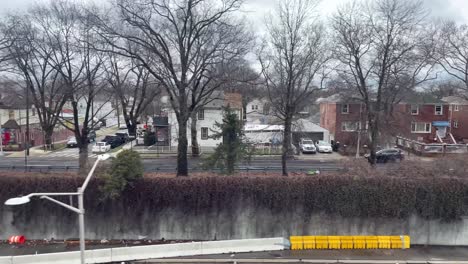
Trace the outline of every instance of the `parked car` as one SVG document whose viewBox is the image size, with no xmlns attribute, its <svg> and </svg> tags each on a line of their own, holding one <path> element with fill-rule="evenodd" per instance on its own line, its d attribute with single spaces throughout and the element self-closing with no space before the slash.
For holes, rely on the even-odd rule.
<svg viewBox="0 0 468 264">
<path fill-rule="evenodd" d="M 302 153 L 311 153 L 315 154 L 316 152 L 316 148 L 313 141 L 310 139 L 301 139 L 300 143 L 299 144 L 300 149 Z"/>
<path fill-rule="evenodd" d="M 105 142 L 109 144 L 110 145 L 112 149 L 118 147 L 123 144 L 124 144 L 123 140 L 119 137 L 115 136 L 107 136 L 100 142 Z"/>
<path fill-rule="evenodd" d="M 92 152 L 95 153 L 103 153 L 107 152 L 111 149 L 111 145 L 106 142 L 97 142 L 92 148 Z"/>
<path fill-rule="evenodd" d="M 116 136 L 122 139 L 123 142 L 126 143 L 130 141 L 130 137 L 128 133 L 129 132 L 123 131 L 118 131 L 120 132 L 116 132 L 115 135 Z"/>
<path fill-rule="evenodd" d="M 404 155 L 400 149 L 390 148 L 392 149 L 383 149 L 376 152 L 376 163 L 400 162 L 404 159 Z M 367 154 L 365 156 L 368 160 L 370 163 L 370 156 L 371 155 Z"/>
<path fill-rule="evenodd" d="M 73 136 L 71 137 L 69 137 L 67 141 L 67 147 L 70 148 L 74 148 L 78 146 L 76 138 Z"/>
<path fill-rule="evenodd" d="M 320 140 L 315 143 L 315 145 L 317 152 L 324 153 L 332 153 L 332 147 L 330 143 L 325 141 Z"/>
</svg>

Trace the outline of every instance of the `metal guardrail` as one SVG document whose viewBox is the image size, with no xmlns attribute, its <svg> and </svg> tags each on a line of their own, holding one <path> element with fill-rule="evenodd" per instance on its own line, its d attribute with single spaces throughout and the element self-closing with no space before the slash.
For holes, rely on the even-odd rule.
<svg viewBox="0 0 468 264">
<path fill-rule="evenodd" d="M 79 169 L 79 166 L 57 165 L 0 165 L 0 170 L 11 170 L 16 171 L 37 172 L 41 172 L 60 171 L 75 171 Z"/>
<path fill-rule="evenodd" d="M 0 165 L 0 170 L 18 171 L 33 172 L 40 172 L 63 171 L 77 171 L 80 166 L 68 165 L 26 165 Z M 290 167 L 289 170 L 291 172 L 301 172 L 306 173 L 311 171 L 328 172 L 337 172 L 346 170 L 344 167 L 336 167 L 332 166 L 328 167 L 322 166 L 314 166 L 310 167 Z M 237 171 L 242 172 L 276 172 L 282 170 L 282 166 L 241 166 L 236 168 Z M 160 166 L 156 167 L 146 167 L 144 172 L 176 172 L 177 167 L 173 166 Z M 188 169 L 192 172 L 200 172 L 205 171 L 216 172 L 220 172 L 221 170 L 217 168 L 214 168 L 207 170 L 201 167 L 193 167 Z"/>
<path fill-rule="evenodd" d="M 306 167 L 296 168 L 292 167 L 288 168 L 288 171 L 293 172 L 300 172 L 305 173 L 313 171 L 326 172 L 337 172 L 346 170 L 344 167 L 324 167 L 319 166 L 315 167 Z M 253 167 L 237 167 L 235 171 L 242 172 L 277 172 L 282 170 L 282 167 L 278 166 L 269 166 L 265 167 L 261 166 L 255 166 Z M 169 166 L 162 166 L 164 167 L 146 168 L 145 169 L 146 172 L 176 172 L 177 167 Z M 207 172 L 205 171 L 214 172 L 220 172 L 221 170 L 217 168 L 207 169 L 209 170 L 199 167 L 188 168 L 192 172 Z"/>
</svg>

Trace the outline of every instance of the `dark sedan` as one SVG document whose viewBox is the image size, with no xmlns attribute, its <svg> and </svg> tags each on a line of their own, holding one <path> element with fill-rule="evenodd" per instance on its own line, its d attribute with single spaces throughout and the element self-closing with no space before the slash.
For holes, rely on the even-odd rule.
<svg viewBox="0 0 468 264">
<path fill-rule="evenodd" d="M 400 149 L 397 149 L 393 148 L 391 149 L 384 149 L 376 152 L 376 163 L 400 162 L 404 159 L 404 155 Z M 365 157 L 370 161 L 370 155 L 366 153 Z"/>
</svg>

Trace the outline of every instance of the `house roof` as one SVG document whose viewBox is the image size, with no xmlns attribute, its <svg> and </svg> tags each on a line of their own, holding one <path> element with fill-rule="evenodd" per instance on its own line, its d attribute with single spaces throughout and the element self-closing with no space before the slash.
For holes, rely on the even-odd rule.
<svg viewBox="0 0 468 264">
<path fill-rule="evenodd" d="M 457 96 L 448 96 L 443 98 L 442 97 L 442 102 L 443 101 L 449 104 L 466 105 L 468 105 L 468 100 L 465 99 L 465 98 Z"/>
<path fill-rule="evenodd" d="M 319 98 L 315 101 L 319 104 L 324 103 L 357 103 L 361 102 L 361 100 L 355 96 L 349 97 L 342 94 L 335 94 L 328 97 L 323 98 Z"/>
<path fill-rule="evenodd" d="M 7 129 L 20 129 L 20 127 L 16 121 L 11 119 L 7 121 L 2 125 L 2 128 Z"/>
<path fill-rule="evenodd" d="M 442 100 L 428 93 L 422 93 L 414 92 L 416 93 L 412 93 L 405 95 L 406 96 L 402 99 L 401 103 L 414 104 L 442 104 L 446 103 Z"/>
<path fill-rule="evenodd" d="M 314 123 L 309 120 L 305 119 L 298 119 L 297 121 L 293 122 L 293 132 L 328 132 L 328 130 Z"/>
</svg>

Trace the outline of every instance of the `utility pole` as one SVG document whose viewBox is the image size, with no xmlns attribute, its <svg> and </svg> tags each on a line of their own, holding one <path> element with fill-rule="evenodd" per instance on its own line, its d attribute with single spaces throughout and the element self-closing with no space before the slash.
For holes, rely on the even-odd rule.
<svg viewBox="0 0 468 264">
<path fill-rule="evenodd" d="M 29 83 L 26 87 L 26 124 L 25 141 L 25 145 L 26 149 L 25 152 L 25 169 L 27 170 L 29 152 L 29 132 L 30 134 L 29 127 Z"/>
<path fill-rule="evenodd" d="M 360 103 L 359 121 L 357 131 L 358 135 L 357 142 L 356 154 L 355 157 L 358 158 L 360 157 L 360 146 L 361 136 L 362 118 L 362 103 Z"/>
<path fill-rule="evenodd" d="M 0 115 L 0 156 L 3 156 L 4 155 L 3 150 L 3 131 L 2 126 L 1 113 Z"/>
</svg>

